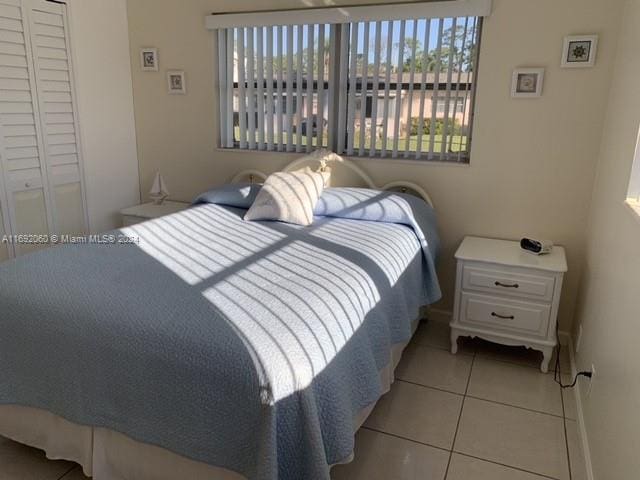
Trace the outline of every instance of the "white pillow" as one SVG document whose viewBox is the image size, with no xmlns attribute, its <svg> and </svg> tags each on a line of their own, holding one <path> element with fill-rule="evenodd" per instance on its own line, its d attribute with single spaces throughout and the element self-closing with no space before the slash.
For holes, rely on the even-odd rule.
<svg viewBox="0 0 640 480">
<path fill-rule="evenodd" d="M 273 220 L 306 226 L 313 224 L 313 212 L 317 202 L 328 180 L 328 174 L 313 171 L 308 167 L 304 169 L 292 172 L 278 172 L 271 175 L 267 178 L 254 203 L 245 215 L 244 219 L 248 221 L 259 220 Z"/>
</svg>

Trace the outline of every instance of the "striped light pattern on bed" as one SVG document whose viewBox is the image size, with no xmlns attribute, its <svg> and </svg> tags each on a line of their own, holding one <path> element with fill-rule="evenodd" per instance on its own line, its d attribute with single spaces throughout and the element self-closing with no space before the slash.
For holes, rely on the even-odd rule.
<svg viewBox="0 0 640 480">
<path fill-rule="evenodd" d="M 421 246 L 411 228 L 398 224 L 327 217 L 306 228 L 274 222 L 245 222 L 239 215 L 219 206 L 209 204 L 123 229 L 123 234 L 139 239 L 139 247 L 194 288 L 200 288 L 204 297 L 225 317 L 233 320 L 233 325 L 253 356 L 263 385 L 271 385 L 272 391 L 264 392 L 266 402 L 275 402 L 309 386 L 317 375 L 325 368 L 357 331 L 367 315 L 381 299 L 380 285 L 394 286 L 407 271 L 415 273 L 417 281 L 421 280 Z M 284 322 L 282 312 L 289 312 Z"/>
</svg>

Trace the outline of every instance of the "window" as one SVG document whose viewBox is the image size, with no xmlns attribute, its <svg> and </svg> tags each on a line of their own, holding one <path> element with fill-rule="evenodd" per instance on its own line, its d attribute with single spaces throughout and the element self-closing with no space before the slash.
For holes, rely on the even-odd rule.
<svg viewBox="0 0 640 480">
<path fill-rule="evenodd" d="M 633 163 L 627 197 L 627 202 L 640 216 L 640 135 L 639 133 L 637 144 L 634 161 Z"/>
<path fill-rule="evenodd" d="M 406 20 L 357 21 L 350 23 L 318 23 L 217 28 L 219 44 L 221 123 L 222 147 L 256 150 L 308 152 L 320 146 L 351 156 L 423 159 L 468 162 L 471 143 L 476 76 L 482 17 L 475 15 L 433 18 L 417 18 Z"/>
<path fill-rule="evenodd" d="M 226 147 L 257 150 L 309 151 L 319 145 L 328 146 L 328 132 L 325 124 L 328 117 L 329 106 L 326 98 L 328 91 L 328 71 L 325 67 L 328 56 L 328 44 L 331 27 L 324 25 L 289 25 L 274 27 L 232 28 L 226 31 L 226 65 L 220 65 L 227 71 L 228 81 L 226 90 L 221 92 L 221 97 L 232 98 L 233 111 L 227 111 L 226 128 Z M 234 122 L 229 125 L 231 113 Z"/>
<path fill-rule="evenodd" d="M 449 116 L 453 117 L 458 114 L 464 113 L 466 105 L 464 97 L 450 98 L 448 102 L 446 97 L 438 97 L 437 102 L 437 106 L 436 111 L 438 115 L 443 115 L 446 109 L 448 103 L 449 105 Z"/>
</svg>

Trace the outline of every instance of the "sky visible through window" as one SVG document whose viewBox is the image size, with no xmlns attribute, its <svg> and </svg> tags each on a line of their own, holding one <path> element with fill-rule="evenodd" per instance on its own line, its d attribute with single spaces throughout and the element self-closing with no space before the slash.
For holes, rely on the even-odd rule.
<svg viewBox="0 0 640 480">
<path fill-rule="evenodd" d="M 467 161 L 469 154 L 474 96 L 475 72 L 481 19 L 477 17 L 377 21 L 339 24 L 307 24 L 276 26 L 238 27 L 228 30 L 225 44 L 227 85 L 221 96 L 229 99 L 223 136 L 227 147 L 307 151 L 320 145 L 358 155 L 420 157 L 423 152 L 431 159 Z"/>
<path fill-rule="evenodd" d="M 418 53 L 423 52 L 426 42 L 427 52 L 436 52 L 438 45 L 438 37 L 440 29 L 440 22 L 442 22 L 443 39 L 441 46 L 443 59 L 446 60 L 450 45 L 450 34 L 455 19 L 456 25 L 455 54 L 454 62 L 459 63 L 460 58 L 457 54 L 463 51 L 462 46 L 463 42 L 468 46 L 473 44 L 473 37 L 477 19 L 473 17 L 461 17 L 456 19 L 451 18 L 423 20 L 406 20 L 404 39 L 405 49 L 404 60 L 406 61 L 411 50 L 413 37 L 417 40 L 416 49 Z M 302 47 L 306 57 L 306 53 L 309 47 L 309 30 L 306 25 L 303 29 L 296 26 L 283 26 L 283 42 L 280 48 L 280 36 L 274 32 L 272 50 L 273 57 L 277 58 L 281 47 L 284 56 L 289 53 L 287 37 L 289 28 L 293 28 L 293 43 L 291 51 L 294 55 L 298 53 L 300 44 L 298 35 L 302 35 Z M 381 41 L 381 57 L 386 54 L 389 32 L 390 27 L 392 31 L 392 64 L 397 65 L 399 60 L 401 40 L 400 36 L 401 32 L 400 21 L 379 21 Z M 375 59 L 375 41 L 377 33 L 378 24 L 371 22 L 370 26 L 367 53 L 368 64 L 373 64 Z M 319 29 L 324 28 L 325 48 L 329 51 L 330 25 L 312 25 L 314 41 L 314 45 L 318 46 Z M 364 55 L 366 22 L 358 22 L 358 44 L 357 51 L 359 55 Z M 470 54 L 463 57 L 462 71 L 469 71 L 471 61 Z M 263 32 L 262 50 L 266 58 L 267 54 L 266 28 Z M 425 39 L 428 22 L 429 24 L 429 37 Z M 419 61 L 415 70 L 422 71 Z M 432 63 L 428 71 L 435 70 Z M 253 44 L 257 46 L 257 34 Z M 306 68 L 306 58 L 302 59 L 304 63 Z M 247 38 L 245 31 L 245 49 Z M 467 28 L 465 37 L 465 24 Z"/>
</svg>

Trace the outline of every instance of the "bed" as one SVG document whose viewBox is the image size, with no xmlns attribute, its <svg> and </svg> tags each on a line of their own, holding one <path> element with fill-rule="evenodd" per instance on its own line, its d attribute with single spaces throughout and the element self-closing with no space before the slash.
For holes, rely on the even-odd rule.
<svg viewBox="0 0 640 480">
<path fill-rule="evenodd" d="M 369 176 L 354 164 L 347 161 L 332 166 L 332 186 L 368 187 L 333 190 L 338 209 L 324 211 L 309 228 L 273 222 L 245 222 L 240 207 L 208 202 L 179 213 L 113 232 L 120 239 L 137 239 L 136 243 L 63 245 L 0 264 L 0 435 L 46 450 L 48 458 L 73 460 L 97 480 L 220 479 L 329 479 L 330 466 L 352 460 L 354 434 L 393 381 L 393 371 L 415 329 L 421 306 L 438 300 L 440 292 L 434 266 L 439 242 L 430 197 L 417 185 L 397 181 L 378 191 Z M 247 171 L 232 180 L 263 180 L 262 172 Z M 294 170 L 303 166 L 298 160 L 285 169 Z"/>
</svg>

